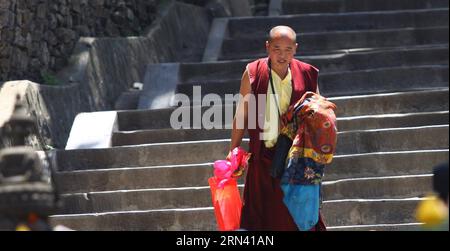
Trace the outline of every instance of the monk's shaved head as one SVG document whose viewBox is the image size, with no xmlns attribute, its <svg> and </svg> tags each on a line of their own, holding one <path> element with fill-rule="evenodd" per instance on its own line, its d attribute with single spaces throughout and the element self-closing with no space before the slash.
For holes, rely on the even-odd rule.
<svg viewBox="0 0 450 251">
<path fill-rule="evenodd" d="M 290 39 L 293 43 L 296 43 L 296 33 L 291 27 L 287 26 L 277 26 L 273 28 L 272 28 L 269 34 L 269 40 L 267 41 L 271 42 L 276 39 L 281 38 L 286 38 Z"/>
<path fill-rule="evenodd" d="M 272 28 L 269 34 L 269 38 L 266 42 L 266 50 L 268 54 L 270 61 L 270 66 L 279 76 L 283 78 L 287 75 L 288 69 L 290 63 L 294 57 L 298 47 L 298 45 L 296 42 L 296 32 L 291 28 L 287 26 L 277 26 Z"/>
</svg>

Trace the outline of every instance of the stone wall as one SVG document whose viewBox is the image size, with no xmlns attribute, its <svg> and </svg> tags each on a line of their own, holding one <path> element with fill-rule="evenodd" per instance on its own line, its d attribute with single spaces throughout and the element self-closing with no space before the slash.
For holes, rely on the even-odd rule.
<svg viewBox="0 0 450 251">
<path fill-rule="evenodd" d="M 181 2 L 192 4 L 204 7 L 210 12 L 212 16 L 216 17 L 251 16 L 252 14 L 251 10 L 251 6 L 254 0 L 178 0 Z"/>
<path fill-rule="evenodd" d="M 39 124 L 39 130 L 42 137 L 39 142 L 32 144 L 41 148 L 47 144 L 59 149 L 64 149 L 73 122 L 76 115 L 82 112 L 103 111 L 113 109 L 116 101 L 120 94 L 128 90 L 134 82 L 142 82 L 147 64 L 154 63 L 189 61 L 197 61 L 201 59 L 207 40 L 211 20 L 210 14 L 206 9 L 196 6 L 170 1 L 158 8 L 156 18 L 150 27 L 143 32 L 141 36 L 131 37 L 100 38 L 84 37 L 79 39 L 69 60 L 69 64 L 55 75 L 63 84 L 59 86 L 51 86 L 41 85 L 27 81 L 16 81 L 0 84 L 0 127 L 10 116 L 14 103 L 13 97 L 17 91 L 26 102 L 30 113 L 35 115 Z"/>
<path fill-rule="evenodd" d="M 207 8 L 211 13 L 215 17 L 250 16 L 267 16 L 270 2 L 270 0 L 178 0 L 186 3 L 198 5 Z"/>
<path fill-rule="evenodd" d="M 27 79 L 41 83 L 50 81 L 53 73 L 58 71 L 65 66 L 79 37 L 102 37 L 135 36 L 141 34 L 144 29 L 150 25 L 155 18 L 157 4 L 164 0 L 0 0 L 0 82 L 8 80 Z"/>
</svg>

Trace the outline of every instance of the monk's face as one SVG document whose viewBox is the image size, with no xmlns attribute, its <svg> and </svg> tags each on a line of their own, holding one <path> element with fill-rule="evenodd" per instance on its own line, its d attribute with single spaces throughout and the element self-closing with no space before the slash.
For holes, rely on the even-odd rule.
<svg viewBox="0 0 450 251">
<path fill-rule="evenodd" d="M 272 68 L 277 69 L 287 69 L 287 68 L 294 56 L 296 52 L 298 45 L 290 38 L 286 36 L 279 36 L 269 41 L 266 42 L 266 46 L 267 52 L 272 64 Z"/>
</svg>

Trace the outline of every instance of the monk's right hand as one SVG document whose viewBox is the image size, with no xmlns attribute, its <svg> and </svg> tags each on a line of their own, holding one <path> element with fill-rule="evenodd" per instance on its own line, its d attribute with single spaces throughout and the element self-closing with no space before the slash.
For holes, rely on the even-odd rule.
<svg viewBox="0 0 450 251">
<path fill-rule="evenodd" d="M 232 153 L 232 151 L 230 150 L 226 158 L 226 160 L 230 161 Z"/>
</svg>

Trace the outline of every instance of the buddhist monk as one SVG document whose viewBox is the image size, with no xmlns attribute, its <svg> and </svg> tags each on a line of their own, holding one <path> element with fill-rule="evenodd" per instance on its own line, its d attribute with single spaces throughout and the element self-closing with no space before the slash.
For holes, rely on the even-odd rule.
<svg viewBox="0 0 450 251">
<path fill-rule="evenodd" d="M 234 118 L 231 139 L 230 151 L 236 147 L 240 146 L 246 129 L 250 138 L 249 149 L 252 155 L 246 176 L 241 219 L 241 229 L 253 231 L 295 231 L 299 230 L 283 202 L 283 193 L 280 186 L 280 180 L 270 175 L 270 170 L 281 122 L 280 117 L 287 111 L 288 107 L 300 99 L 305 92 L 311 91 L 319 94 L 318 81 L 318 69 L 311 65 L 300 61 L 294 58 L 298 47 L 296 40 L 297 34 L 293 29 L 287 26 L 276 26 L 270 31 L 266 46 L 268 57 L 256 60 L 248 64 L 242 76 L 240 90 L 241 97 Z M 312 230 L 327 230 L 321 216 L 319 221 Z M 249 102 L 251 94 L 257 102 Z M 239 126 L 238 121 L 244 121 L 243 126 Z M 265 105 L 257 106 L 262 101 Z M 253 128 L 248 126 L 256 124 Z M 263 96 L 265 100 L 259 100 Z M 264 122 L 258 123 L 258 119 Z"/>
</svg>

